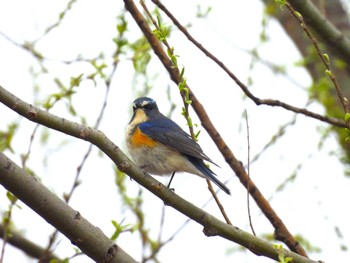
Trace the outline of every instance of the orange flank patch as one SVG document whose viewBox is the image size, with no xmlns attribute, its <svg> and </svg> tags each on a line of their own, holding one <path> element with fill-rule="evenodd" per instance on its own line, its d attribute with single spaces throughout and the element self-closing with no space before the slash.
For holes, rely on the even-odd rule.
<svg viewBox="0 0 350 263">
<path fill-rule="evenodd" d="M 141 132 L 139 128 L 136 128 L 136 129 L 132 137 L 131 142 L 136 146 L 144 146 L 153 147 L 158 143 L 146 135 Z"/>
</svg>

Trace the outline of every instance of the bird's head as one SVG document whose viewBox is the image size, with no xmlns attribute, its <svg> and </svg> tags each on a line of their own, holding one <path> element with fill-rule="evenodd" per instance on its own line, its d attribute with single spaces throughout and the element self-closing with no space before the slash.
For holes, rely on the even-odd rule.
<svg viewBox="0 0 350 263">
<path fill-rule="evenodd" d="M 150 98 L 146 97 L 140 97 L 133 102 L 133 115 L 129 123 L 139 124 L 139 123 L 147 121 L 158 114 L 159 114 L 158 105 L 157 107 L 156 101 Z"/>
</svg>

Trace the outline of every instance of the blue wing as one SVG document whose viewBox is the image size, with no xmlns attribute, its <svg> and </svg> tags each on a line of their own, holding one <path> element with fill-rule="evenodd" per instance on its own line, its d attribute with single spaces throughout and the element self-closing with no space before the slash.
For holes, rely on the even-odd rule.
<svg viewBox="0 0 350 263">
<path fill-rule="evenodd" d="M 206 156 L 200 146 L 194 141 L 190 135 L 183 131 L 181 127 L 171 120 L 163 115 L 159 115 L 155 119 L 144 122 L 139 125 L 140 131 L 155 140 L 166 145 L 171 148 L 175 149 L 184 154 L 204 160 L 208 161 L 216 165 L 208 156 Z"/>
</svg>

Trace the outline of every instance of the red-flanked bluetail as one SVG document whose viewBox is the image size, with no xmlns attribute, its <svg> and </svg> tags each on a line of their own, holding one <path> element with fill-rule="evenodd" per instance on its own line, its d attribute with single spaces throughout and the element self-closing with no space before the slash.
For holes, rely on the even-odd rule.
<svg viewBox="0 0 350 263">
<path fill-rule="evenodd" d="M 133 115 L 126 131 L 126 141 L 129 152 L 136 164 L 142 168 L 146 172 L 156 175 L 169 175 L 178 172 L 185 172 L 197 175 L 210 180 L 223 190 L 225 193 L 230 194 L 230 190 L 221 182 L 217 178 L 216 174 L 203 162 L 206 161 L 216 165 L 203 151 L 193 138 L 183 130 L 174 122 L 159 112 L 156 102 L 152 98 L 142 97 L 135 100 L 133 104 Z"/>
</svg>

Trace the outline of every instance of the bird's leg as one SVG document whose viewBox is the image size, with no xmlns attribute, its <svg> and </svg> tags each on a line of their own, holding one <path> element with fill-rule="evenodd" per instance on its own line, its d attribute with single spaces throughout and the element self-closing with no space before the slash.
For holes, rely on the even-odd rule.
<svg viewBox="0 0 350 263">
<path fill-rule="evenodd" d="M 174 192 L 176 190 L 174 188 L 170 188 L 170 186 L 176 172 L 174 171 L 171 176 L 171 177 L 167 186 L 168 189 Z M 164 204 L 166 207 L 168 205 L 165 201 Z"/>
<path fill-rule="evenodd" d="M 170 186 L 176 172 L 174 171 L 171 176 L 170 180 L 167 186 L 167 188 L 168 188 L 172 191 L 174 191 L 174 188 L 170 188 Z"/>
</svg>

